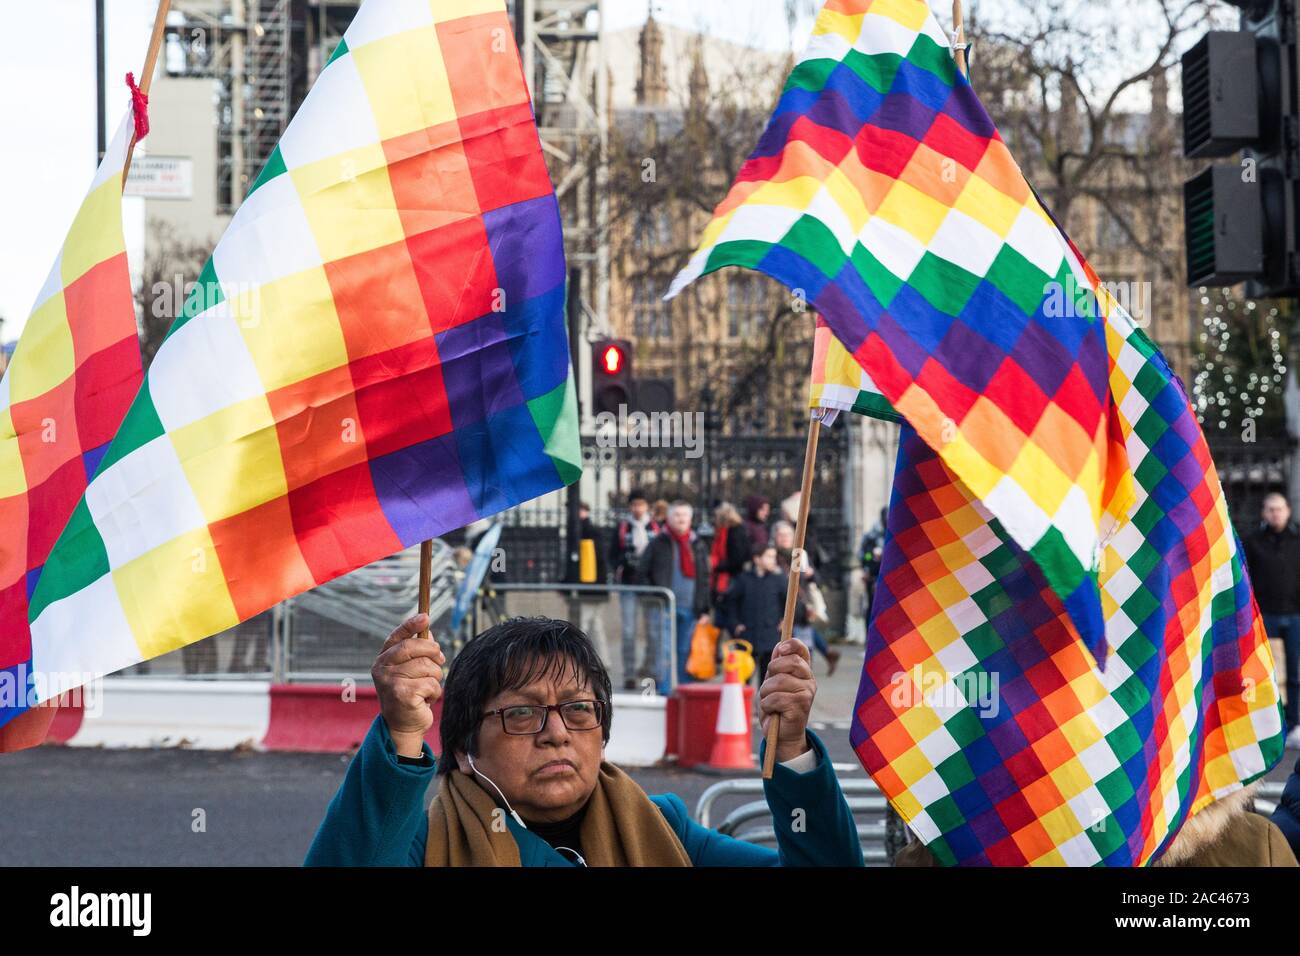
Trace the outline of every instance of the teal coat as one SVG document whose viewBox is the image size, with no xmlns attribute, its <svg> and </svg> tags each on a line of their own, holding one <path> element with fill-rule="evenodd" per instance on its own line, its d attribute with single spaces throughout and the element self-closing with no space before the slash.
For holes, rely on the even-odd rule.
<svg viewBox="0 0 1300 956">
<path fill-rule="evenodd" d="M 382 716 L 377 716 L 330 804 L 303 863 L 308 866 L 423 866 L 428 824 L 423 798 L 436 773 L 436 763 L 427 742 L 424 746 L 425 765 L 398 764 L 394 746 Z M 681 799 L 672 794 L 650 796 L 680 839 L 694 866 L 862 866 L 863 858 L 855 822 L 836 779 L 824 744 L 810 731 L 807 739 L 819 758 L 818 767 L 803 774 L 779 764 L 764 789 L 777 833 L 777 849 L 739 840 L 694 823 Z M 504 820 L 518 844 L 523 867 L 576 865 L 508 816 Z M 800 809 L 801 832 L 794 832 L 795 809 Z"/>
</svg>

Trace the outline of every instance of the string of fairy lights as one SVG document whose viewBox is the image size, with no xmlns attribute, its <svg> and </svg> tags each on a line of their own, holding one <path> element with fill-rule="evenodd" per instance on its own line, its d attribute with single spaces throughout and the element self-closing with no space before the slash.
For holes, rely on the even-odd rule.
<svg viewBox="0 0 1300 956">
<path fill-rule="evenodd" d="M 1258 427 L 1275 422 L 1280 425 L 1284 417 L 1283 397 L 1287 374 L 1287 338 L 1284 333 L 1289 319 L 1276 304 L 1243 299 L 1230 289 L 1200 287 L 1199 292 L 1203 326 L 1198 337 L 1192 395 L 1198 418 L 1209 433 L 1239 431 L 1252 419 Z"/>
</svg>

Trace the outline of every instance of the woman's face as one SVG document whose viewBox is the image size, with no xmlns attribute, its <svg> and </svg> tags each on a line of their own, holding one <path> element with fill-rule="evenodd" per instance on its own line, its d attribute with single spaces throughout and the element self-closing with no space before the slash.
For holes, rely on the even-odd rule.
<svg viewBox="0 0 1300 956">
<path fill-rule="evenodd" d="M 568 730 L 558 711 L 548 711 L 543 729 L 534 735 L 506 734 L 500 715 L 485 716 L 479 728 L 478 748 L 472 769 L 463 753 L 456 756 L 461 771 L 470 774 L 494 798 L 497 792 L 474 769 L 487 776 L 502 791 L 510 806 L 524 818 L 540 822 L 565 820 L 583 806 L 595 788 L 603 755 L 602 729 L 598 726 L 590 730 Z M 557 704 L 577 700 L 590 700 L 596 697 L 588 682 L 579 683 L 571 668 L 561 668 L 520 689 L 504 691 L 486 701 L 483 712 L 520 705 Z"/>
<path fill-rule="evenodd" d="M 794 542 L 794 534 L 793 529 L 782 527 L 777 529 L 774 536 L 774 542 L 777 548 L 782 549 L 789 549 L 793 548 Z"/>
</svg>

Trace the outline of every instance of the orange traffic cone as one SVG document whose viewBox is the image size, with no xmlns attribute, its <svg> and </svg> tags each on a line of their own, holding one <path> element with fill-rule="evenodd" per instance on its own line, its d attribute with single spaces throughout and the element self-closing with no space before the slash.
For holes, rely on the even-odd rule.
<svg viewBox="0 0 1300 956">
<path fill-rule="evenodd" d="M 729 646 L 724 663 L 724 681 L 720 697 L 714 744 L 707 766 L 714 770 L 752 770 L 756 768 L 756 762 L 751 750 L 750 722 L 744 703 L 744 686 L 740 680 L 739 674 L 741 663 L 737 649 Z"/>
</svg>

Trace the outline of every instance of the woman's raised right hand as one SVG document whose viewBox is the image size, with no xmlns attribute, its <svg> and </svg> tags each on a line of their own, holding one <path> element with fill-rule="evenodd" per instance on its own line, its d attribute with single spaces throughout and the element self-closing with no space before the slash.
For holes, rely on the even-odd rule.
<svg viewBox="0 0 1300 956">
<path fill-rule="evenodd" d="M 432 727 L 434 720 L 432 705 L 442 694 L 442 681 L 445 656 L 436 640 L 417 637 L 429 624 L 428 614 L 418 614 L 403 622 L 390 634 L 377 657 L 371 671 L 380 704 L 381 712 L 399 755 L 416 757 L 422 753 L 424 735 Z"/>
</svg>

